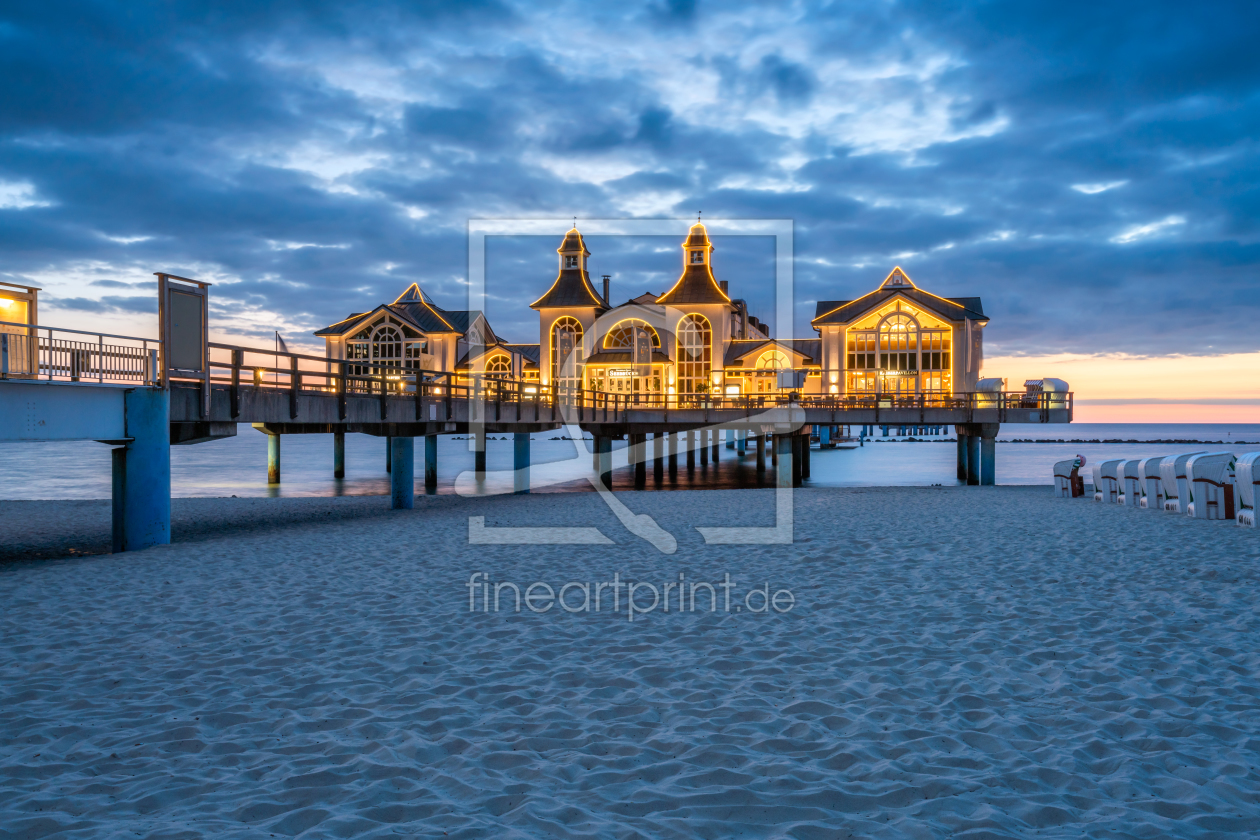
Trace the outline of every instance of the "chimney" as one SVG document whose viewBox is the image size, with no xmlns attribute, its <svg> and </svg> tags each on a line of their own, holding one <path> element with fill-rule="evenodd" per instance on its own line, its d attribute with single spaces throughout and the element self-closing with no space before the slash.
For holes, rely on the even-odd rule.
<svg viewBox="0 0 1260 840">
<path fill-rule="evenodd" d="M 606 304 L 610 305 L 609 301 L 610 287 L 610 275 L 605 274 L 603 277 L 603 295 L 605 303 Z"/>
<path fill-rule="evenodd" d="M 722 293 L 728 297 L 729 297 L 729 281 L 723 280 L 719 282 Z"/>
</svg>

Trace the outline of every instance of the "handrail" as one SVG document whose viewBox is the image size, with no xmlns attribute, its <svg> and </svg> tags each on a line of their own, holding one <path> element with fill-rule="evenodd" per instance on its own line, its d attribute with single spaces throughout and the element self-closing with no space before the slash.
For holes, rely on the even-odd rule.
<svg viewBox="0 0 1260 840">
<path fill-rule="evenodd" d="M 15 322 L 0 321 L 0 326 L 13 326 L 34 329 L 39 329 L 95 336 L 106 337 L 145 342 L 160 345 L 162 341 L 155 339 L 132 336 L 117 335 L 97 332 L 77 330 L 66 328 Z"/>
</svg>

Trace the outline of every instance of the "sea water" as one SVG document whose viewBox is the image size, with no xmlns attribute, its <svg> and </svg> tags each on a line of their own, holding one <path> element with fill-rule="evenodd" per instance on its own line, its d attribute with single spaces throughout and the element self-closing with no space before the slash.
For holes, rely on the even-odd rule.
<svg viewBox="0 0 1260 840">
<path fill-rule="evenodd" d="M 238 436 L 212 442 L 171 447 L 173 497 L 382 495 L 389 493 L 385 439 L 359 434 L 346 435 L 346 478 L 332 478 L 332 435 L 287 435 L 282 438 L 280 485 L 267 485 L 267 437 L 242 424 Z M 1051 485 L 1054 462 L 1082 454 L 1089 464 L 1107 458 L 1139 458 L 1183 452 L 1228 450 L 1237 453 L 1260 450 L 1260 425 L 1166 424 L 1080 424 L 1046 426 L 1021 424 L 1003 427 L 996 448 L 996 480 L 1001 485 Z M 878 426 L 861 448 L 811 450 L 811 475 L 804 486 L 958 485 L 953 434 L 915 438 L 884 436 Z M 95 442 L 0 443 L 0 499 L 109 499 L 111 489 L 109 447 Z M 513 443 L 510 435 L 491 434 L 487 443 L 487 475 L 484 481 L 474 481 L 471 442 L 464 436 L 440 435 L 438 447 L 438 493 L 510 493 L 512 486 Z M 531 436 L 533 492 L 573 492 L 591 489 L 591 439 L 573 441 L 556 431 Z M 701 466 L 698 451 L 691 471 L 681 450 L 676 479 L 666 469 L 661 484 L 654 482 L 652 462 L 647 463 L 648 489 L 774 486 L 774 473 L 767 444 L 767 472 L 760 476 L 755 469 L 755 444 L 742 459 L 722 442 L 717 463 Z M 626 466 L 625 442 L 613 442 L 614 490 L 633 488 L 633 471 Z M 423 492 L 423 441 L 415 441 L 417 492 Z M 1197 444 L 1152 441 L 1203 441 Z M 1026 439 L 1061 442 L 1025 443 Z"/>
</svg>

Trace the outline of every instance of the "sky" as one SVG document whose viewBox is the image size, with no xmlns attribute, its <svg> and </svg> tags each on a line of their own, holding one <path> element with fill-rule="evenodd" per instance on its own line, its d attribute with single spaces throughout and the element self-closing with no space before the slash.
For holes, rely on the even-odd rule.
<svg viewBox="0 0 1260 840">
<path fill-rule="evenodd" d="M 988 317 L 985 372 L 1020 388 L 1025 377 L 1060 376 L 1075 385 L 1080 419 L 1260 422 L 1260 212 L 1260 60 L 1260 4 L 1147 2 L 511 3 L 272 2 L 4 3 L 0 16 L 0 280 L 41 286 L 40 322 L 144 335 L 155 335 L 155 270 L 212 281 L 212 337 L 266 346 L 277 328 L 291 346 L 320 351 L 313 330 L 389 300 L 415 281 L 447 309 L 466 307 L 470 219 L 785 219 L 794 225 L 796 335 L 808 337 L 816 300 L 858 298 L 899 264 L 920 287 L 944 296 L 981 296 Z M 555 278 L 557 236 L 496 238 L 487 245 L 487 312 L 497 333 L 516 341 L 537 341 L 537 315 L 527 307 Z M 615 300 L 669 288 L 682 266 L 678 241 L 653 237 L 598 237 L 590 241 L 592 275 L 611 274 Z M 714 270 L 763 320 L 773 323 L 773 239 L 723 236 L 715 241 Z"/>
</svg>

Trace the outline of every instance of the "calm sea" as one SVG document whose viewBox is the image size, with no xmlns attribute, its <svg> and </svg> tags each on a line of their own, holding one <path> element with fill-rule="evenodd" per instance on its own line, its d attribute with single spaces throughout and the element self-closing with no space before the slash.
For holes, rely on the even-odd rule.
<svg viewBox="0 0 1260 840">
<path fill-rule="evenodd" d="M 332 435 L 290 435 L 282 439 L 282 483 L 277 487 L 266 484 L 266 437 L 243 424 L 237 437 L 204 444 L 172 447 L 172 493 L 178 497 L 371 495 L 388 493 L 385 440 L 362 435 L 346 436 L 346 479 L 332 479 Z M 1065 426 L 1010 426 L 1000 435 L 996 459 L 997 483 L 1016 485 L 1051 484 L 1052 463 L 1081 453 L 1091 462 L 1110 457 L 1135 458 L 1200 450 L 1246 452 L 1260 449 L 1260 425 L 1073 424 Z M 925 437 L 917 441 L 882 437 L 878 431 L 863 447 L 852 450 L 813 450 L 811 459 L 812 475 L 805 486 L 956 485 L 955 445 L 951 437 Z M 111 487 L 109 446 L 89 442 L 0 445 L 0 499 L 108 499 Z M 471 481 L 473 459 L 468 440 L 444 435 L 439 440 L 439 493 L 464 492 L 503 492 L 511 488 L 512 442 L 508 436 L 492 436 L 487 445 L 487 479 L 479 485 Z M 582 472 L 590 466 L 589 441 L 559 440 L 560 431 L 535 435 L 531 443 L 535 492 L 570 492 L 591 489 Z M 718 463 L 689 472 L 680 453 L 677 482 L 670 482 L 667 470 L 662 488 L 759 486 L 753 451 L 741 459 L 723 445 Z M 614 448 L 614 489 L 631 487 L 632 475 L 626 464 L 623 443 Z M 417 480 L 422 492 L 422 445 L 417 441 Z M 1204 440 L 1204 445 L 1151 442 L 1163 440 Z M 1066 441 L 1034 443 L 1018 442 L 1029 438 Z M 654 486 L 649 463 L 649 487 Z M 1102 443 L 1108 440 L 1139 442 Z"/>
</svg>

